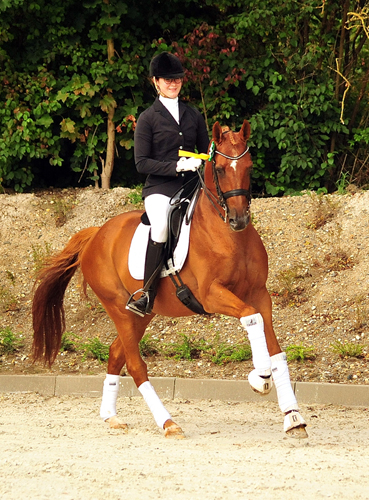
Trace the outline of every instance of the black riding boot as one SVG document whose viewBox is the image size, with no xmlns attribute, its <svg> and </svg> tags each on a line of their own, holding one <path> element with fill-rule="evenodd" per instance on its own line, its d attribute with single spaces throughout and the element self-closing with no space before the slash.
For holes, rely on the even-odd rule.
<svg viewBox="0 0 369 500">
<path fill-rule="evenodd" d="M 135 301 L 128 300 L 126 308 L 142 317 L 146 314 L 151 314 L 160 279 L 160 273 L 163 265 L 164 249 L 165 243 L 159 243 L 155 242 L 149 238 L 145 262 L 144 279 L 144 286 L 142 296 Z"/>
</svg>

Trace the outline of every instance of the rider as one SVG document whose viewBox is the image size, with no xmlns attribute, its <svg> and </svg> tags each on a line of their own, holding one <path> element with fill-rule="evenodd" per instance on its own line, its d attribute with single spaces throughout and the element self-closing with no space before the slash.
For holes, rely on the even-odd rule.
<svg viewBox="0 0 369 500">
<path fill-rule="evenodd" d="M 179 157 L 178 150 L 195 152 L 195 147 L 199 153 L 207 153 L 209 138 L 204 119 L 198 110 L 189 106 L 178 98 L 183 82 L 184 70 L 179 59 L 171 53 L 162 52 L 151 60 L 149 73 L 158 95 L 153 104 L 141 114 L 138 120 L 134 136 L 136 167 L 139 173 L 148 174 L 142 194 L 144 200 L 146 213 L 151 226 L 150 236 L 147 248 L 144 275 L 144 287 L 146 291 L 135 301 L 128 301 L 126 308 L 141 316 L 151 313 L 159 282 L 165 244 L 168 237 L 168 215 L 170 211 L 170 199 L 188 181 L 195 176 L 195 171 L 201 166 L 201 159 Z"/>
</svg>

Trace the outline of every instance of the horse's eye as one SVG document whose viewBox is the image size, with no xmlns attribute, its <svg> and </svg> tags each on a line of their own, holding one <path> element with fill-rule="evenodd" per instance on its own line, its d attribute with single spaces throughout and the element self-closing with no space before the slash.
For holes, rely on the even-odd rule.
<svg viewBox="0 0 369 500">
<path fill-rule="evenodd" d="M 218 176 L 224 176 L 225 172 L 225 169 L 224 168 L 220 166 L 216 166 L 215 169 L 216 172 Z"/>
</svg>

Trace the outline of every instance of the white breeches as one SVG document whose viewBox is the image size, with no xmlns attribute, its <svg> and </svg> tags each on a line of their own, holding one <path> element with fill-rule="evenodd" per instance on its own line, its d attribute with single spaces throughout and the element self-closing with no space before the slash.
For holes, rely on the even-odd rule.
<svg viewBox="0 0 369 500">
<path fill-rule="evenodd" d="M 153 194 L 146 197 L 144 201 L 145 205 L 145 209 L 151 225 L 151 239 L 158 243 L 166 242 L 168 238 L 168 216 L 171 210 L 170 197 L 160 194 Z"/>
</svg>

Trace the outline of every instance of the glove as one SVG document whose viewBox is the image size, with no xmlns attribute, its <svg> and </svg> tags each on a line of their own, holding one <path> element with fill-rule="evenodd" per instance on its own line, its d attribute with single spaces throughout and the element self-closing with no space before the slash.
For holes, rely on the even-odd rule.
<svg viewBox="0 0 369 500">
<path fill-rule="evenodd" d="M 192 157 L 187 158 L 183 157 L 181 157 L 179 161 L 178 160 L 176 170 L 177 172 L 188 171 L 196 171 L 201 165 L 202 161 L 203 160 Z"/>
</svg>

